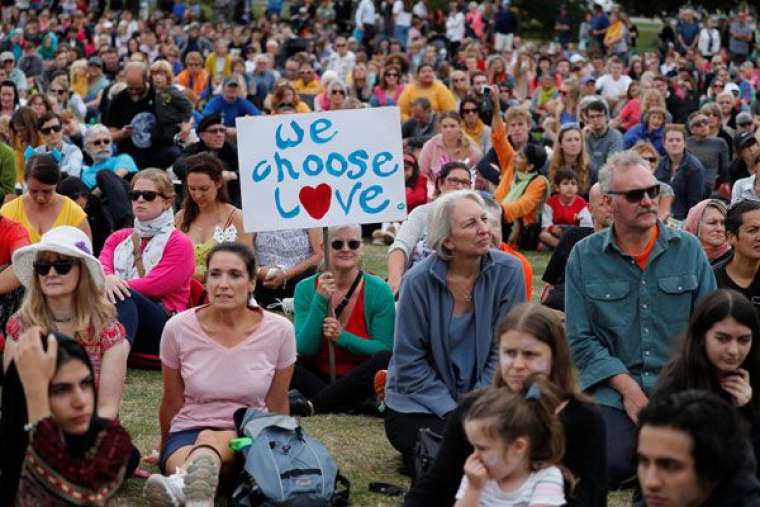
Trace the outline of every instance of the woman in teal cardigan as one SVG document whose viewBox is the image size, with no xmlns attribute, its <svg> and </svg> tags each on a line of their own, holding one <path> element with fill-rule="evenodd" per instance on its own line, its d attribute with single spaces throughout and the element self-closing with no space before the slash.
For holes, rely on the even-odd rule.
<svg viewBox="0 0 760 507">
<path fill-rule="evenodd" d="M 387 368 L 393 346 L 395 303 L 390 287 L 381 278 L 361 271 L 362 245 L 360 226 L 339 226 L 328 230 L 330 271 L 304 279 L 296 286 L 294 306 L 297 349 L 299 357 L 291 384 L 290 401 L 292 414 L 311 415 L 318 413 L 363 411 L 366 406 L 365 402 L 374 396 L 373 379 L 376 372 Z M 328 340 L 334 343 L 337 381 L 330 385 Z M 335 317 L 328 316 L 329 301 L 334 309 Z"/>
</svg>

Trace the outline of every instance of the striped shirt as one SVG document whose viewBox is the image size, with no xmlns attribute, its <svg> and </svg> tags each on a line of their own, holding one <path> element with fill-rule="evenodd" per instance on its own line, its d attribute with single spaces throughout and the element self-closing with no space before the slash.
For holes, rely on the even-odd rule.
<svg viewBox="0 0 760 507">
<path fill-rule="evenodd" d="M 503 491 L 495 480 L 488 480 L 482 491 L 479 503 L 479 507 L 527 507 L 531 505 L 558 506 L 565 505 L 564 482 L 562 474 L 558 467 L 552 466 L 531 473 L 519 488 L 509 492 Z M 462 499 L 468 487 L 468 481 L 465 474 L 456 495 L 457 499 Z"/>
</svg>

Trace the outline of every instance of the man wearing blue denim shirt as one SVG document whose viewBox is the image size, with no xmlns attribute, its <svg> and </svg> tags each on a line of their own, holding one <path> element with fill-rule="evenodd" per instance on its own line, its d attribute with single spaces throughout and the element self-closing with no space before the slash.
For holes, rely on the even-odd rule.
<svg viewBox="0 0 760 507">
<path fill-rule="evenodd" d="M 686 233 L 668 228 L 657 220 L 659 186 L 644 160 L 635 152 L 622 152 L 611 157 L 600 172 L 599 181 L 613 214 L 613 227 L 580 241 L 571 252 L 566 271 L 566 318 L 569 343 L 580 373 L 582 389 L 595 397 L 607 425 L 607 452 L 611 487 L 616 487 L 635 474 L 632 446 L 635 441 L 635 425 L 638 415 L 655 387 L 660 370 L 669 357 L 678 337 L 685 329 L 691 313 L 697 302 L 716 288 L 716 282 L 707 258 L 697 239 Z"/>
</svg>

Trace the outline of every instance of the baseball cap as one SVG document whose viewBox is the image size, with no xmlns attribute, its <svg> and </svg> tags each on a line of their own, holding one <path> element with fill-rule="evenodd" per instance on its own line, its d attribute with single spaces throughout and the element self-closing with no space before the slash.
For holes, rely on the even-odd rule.
<svg viewBox="0 0 760 507">
<path fill-rule="evenodd" d="M 587 60 L 581 55 L 579 54 L 575 54 L 571 56 L 569 60 L 571 64 L 576 64 L 583 63 Z"/>
<path fill-rule="evenodd" d="M 588 75 L 590 76 L 584 76 L 581 80 L 581 84 L 584 85 L 585 85 L 591 82 L 596 82 L 596 79 L 592 76 Z"/>
<path fill-rule="evenodd" d="M 741 132 L 735 137 L 734 142 L 735 146 L 737 150 L 741 150 L 750 145 L 758 142 L 756 138 L 751 133 L 747 132 Z"/>
<path fill-rule="evenodd" d="M 198 124 L 196 128 L 196 132 L 201 133 L 206 131 L 209 127 L 222 124 L 222 120 L 221 116 L 217 115 L 211 115 L 203 118 Z"/>
<path fill-rule="evenodd" d="M 237 77 L 233 76 L 229 76 L 224 79 L 223 84 L 225 86 L 239 86 L 239 81 Z"/>
<path fill-rule="evenodd" d="M 5 51 L 1 53 L 0 54 L 0 62 L 13 61 L 15 61 L 15 57 L 13 53 L 9 51 Z"/>
<path fill-rule="evenodd" d="M 737 114 L 735 121 L 737 126 L 745 126 L 753 123 L 753 118 L 751 113 L 745 111 Z"/>
<path fill-rule="evenodd" d="M 732 92 L 737 95 L 738 95 L 742 92 L 741 91 L 738 85 L 732 82 L 729 82 L 725 84 L 724 88 L 724 92 Z"/>
<path fill-rule="evenodd" d="M 89 58 L 88 62 L 88 66 L 94 66 L 101 67 L 102 69 L 103 63 L 100 57 L 96 56 L 93 56 Z"/>
</svg>

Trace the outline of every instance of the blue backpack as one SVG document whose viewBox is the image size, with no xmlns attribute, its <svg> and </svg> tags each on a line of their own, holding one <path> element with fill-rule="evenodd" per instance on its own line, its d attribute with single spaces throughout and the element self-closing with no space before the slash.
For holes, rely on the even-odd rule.
<svg viewBox="0 0 760 507">
<path fill-rule="evenodd" d="M 294 417 L 267 413 L 254 409 L 247 409 L 242 417 L 236 417 L 239 434 L 252 440 L 251 444 L 240 450 L 245 460 L 242 478 L 232 497 L 232 505 L 244 507 L 347 507 L 350 488 L 350 482 L 339 474 L 337 464 L 323 444 L 307 435 Z"/>
</svg>

